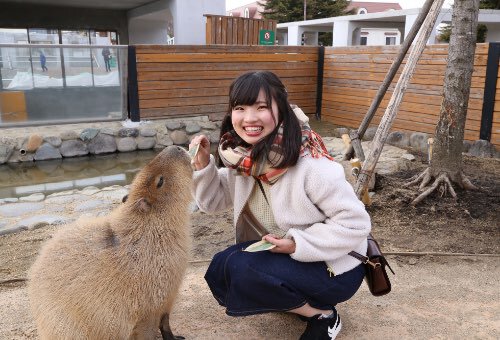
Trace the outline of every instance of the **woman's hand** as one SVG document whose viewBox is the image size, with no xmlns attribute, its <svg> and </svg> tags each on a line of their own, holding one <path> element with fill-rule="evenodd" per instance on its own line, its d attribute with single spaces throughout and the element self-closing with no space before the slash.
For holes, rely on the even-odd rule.
<svg viewBox="0 0 500 340">
<path fill-rule="evenodd" d="M 210 158 L 210 142 L 208 138 L 204 135 L 199 135 L 194 137 L 191 141 L 189 145 L 189 150 L 194 149 L 199 143 L 199 149 L 197 153 L 193 158 L 192 163 L 196 170 L 200 170 L 204 168 L 208 165 Z"/>
<path fill-rule="evenodd" d="M 267 234 L 269 235 L 265 235 L 262 239 L 275 245 L 276 245 L 276 247 L 272 249 L 268 250 L 271 252 L 278 253 L 291 254 L 295 252 L 296 245 L 293 239 L 291 239 L 281 238 L 277 236 L 272 234 Z"/>
</svg>

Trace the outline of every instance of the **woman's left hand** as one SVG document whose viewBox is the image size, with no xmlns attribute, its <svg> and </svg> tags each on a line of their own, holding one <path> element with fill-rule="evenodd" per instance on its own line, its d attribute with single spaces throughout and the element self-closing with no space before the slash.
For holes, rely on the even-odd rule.
<svg viewBox="0 0 500 340">
<path fill-rule="evenodd" d="M 275 245 L 276 245 L 276 247 L 272 249 L 268 250 L 271 252 L 278 253 L 291 254 L 295 252 L 296 245 L 293 239 L 289 239 L 281 238 L 275 235 L 269 234 L 265 235 L 262 239 L 267 241 Z"/>
</svg>

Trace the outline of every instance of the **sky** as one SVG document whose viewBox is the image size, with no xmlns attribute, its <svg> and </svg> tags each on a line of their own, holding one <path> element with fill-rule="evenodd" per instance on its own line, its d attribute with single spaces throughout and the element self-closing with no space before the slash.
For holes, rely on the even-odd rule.
<svg viewBox="0 0 500 340">
<path fill-rule="evenodd" d="M 422 6 L 425 2 L 425 0 L 381 0 L 361 0 L 367 2 L 382 2 L 399 3 L 402 8 L 405 9 L 414 8 L 418 8 Z M 226 10 L 229 10 L 247 4 L 255 2 L 251 0 L 226 0 Z M 444 7 L 449 7 L 453 2 L 453 0 L 445 0 Z"/>
</svg>

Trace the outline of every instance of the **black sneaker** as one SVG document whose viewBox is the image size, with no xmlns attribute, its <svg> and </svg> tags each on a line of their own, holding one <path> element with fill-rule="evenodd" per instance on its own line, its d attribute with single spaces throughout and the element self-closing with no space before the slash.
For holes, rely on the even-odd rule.
<svg viewBox="0 0 500 340">
<path fill-rule="evenodd" d="M 310 318 L 307 324 L 307 326 L 303 334 L 301 335 L 300 340 L 328 340 L 335 339 L 341 329 L 341 321 L 339 315 L 334 307 L 332 314 L 327 317 L 322 317 L 318 314 Z"/>
</svg>

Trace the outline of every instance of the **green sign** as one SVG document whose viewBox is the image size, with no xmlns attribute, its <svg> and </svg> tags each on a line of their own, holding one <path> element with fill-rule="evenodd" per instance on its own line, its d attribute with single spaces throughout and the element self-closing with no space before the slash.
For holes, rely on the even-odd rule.
<svg viewBox="0 0 500 340">
<path fill-rule="evenodd" d="M 274 31 L 261 29 L 259 33 L 259 45 L 274 45 L 275 41 L 275 33 Z"/>
</svg>

